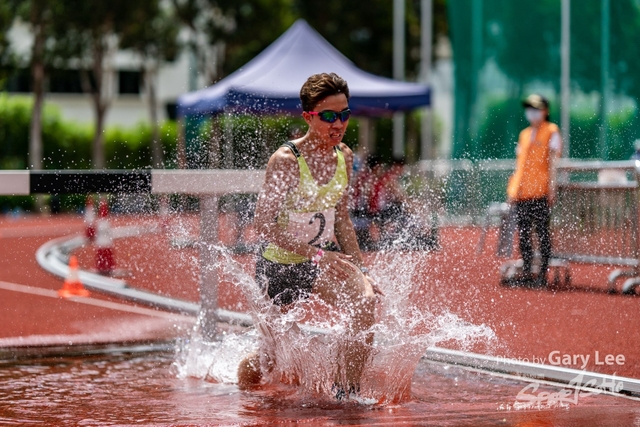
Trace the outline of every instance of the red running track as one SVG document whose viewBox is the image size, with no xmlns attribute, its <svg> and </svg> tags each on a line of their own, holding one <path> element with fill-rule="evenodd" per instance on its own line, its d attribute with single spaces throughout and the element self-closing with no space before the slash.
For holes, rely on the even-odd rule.
<svg viewBox="0 0 640 427">
<path fill-rule="evenodd" d="M 498 343 L 489 347 L 482 342 L 467 350 L 504 357 L 636 378 L 640 378 L 640 330 L 636 325 L 640 298 L 607 293 L 607 277 L 613 266 L 571 265 L 572 289 L 545 290 L 502 287 L 499 283 L 499 267 L 504 260 L 494 256 L 496 229 L 489 231 L 484 251 L 478 255 L 475 250 L 482 231 L 475 227 L 445 227 L 440 230 L 441 249 L 426 256 L 409 253 L 399 254 L 418 264 L 416 276 L 420 291 L 409 297 L 434 312 L 449 311 L 474 324 L 484 324 L 495 330 Z M 53 295 L 62 285 L 62 280 L 44 271 L 35 261 L 35 251 L 50 239 L 83 232 L 81 216 L 50 216 L 32 216 L 15 219 L 5 217 L 0 220 L 0 346 L 100 343 L 129 341 L 140 342 L 169 339 L 184 335 L 193 322 L 190 318 L 156 311 L 94 293 L 86 300 L 63 300 Z M 117 267 L 132 274 L 127 280 L 132 286 L 185 300 L 198 301 L 198 254 L 195 248 L 177 249 L 169 243 L 177 236 L 183 239 L 196 235 L 199 219 L 196 215 L 171 219 L 169 233 L 116 240 L 114 249 Z M 241 311 L 246 307 L 238 290 L 228 284 L 221 284 L 219 300 L 222 307 Z M 86 247 L 77 252 L 82 269 L 93 269 L 94 248 Z M 110 219 L 114 226 L 142 222 L 155 223 L 154 217 L 137 218 L 114 216 Z M 220 230 L 223 243 L 232 244 L 231 226 L 223 216 Z M 252 257 L 244 255 L 237 258 L 252 269 Z M 249 229 L 244 238 L 250 241 L 254 238 Z M 456 350 L 455 342 L 442 345 Z"/>
</svg>

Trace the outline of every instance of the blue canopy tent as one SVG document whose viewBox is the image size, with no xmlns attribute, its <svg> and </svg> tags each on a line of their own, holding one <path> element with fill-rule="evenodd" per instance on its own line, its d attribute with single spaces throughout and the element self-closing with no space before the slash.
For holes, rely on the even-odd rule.
<svg viewBox="0 0 640 427">
<path fill-rule="evenodd" d="M 303 20 L 298 20 L 278 39 L 243 67 L 210 87 L 183 95 L 178 99 L 177 112 L 179 117 L 214 115 L 218 113 L 232 111 L 263 114 L 290 113 L 300 113 L 299 89 L 310 75 L 322 72 L 335 72 L 348 82 L 351 97 L 349 105 L 355 116 L 387 116 L 396 111 L 406 111 L 430 104 L 430 90 L 426 85 L 389 79 L 362 71 L 330 44 Z"/>
</svg>

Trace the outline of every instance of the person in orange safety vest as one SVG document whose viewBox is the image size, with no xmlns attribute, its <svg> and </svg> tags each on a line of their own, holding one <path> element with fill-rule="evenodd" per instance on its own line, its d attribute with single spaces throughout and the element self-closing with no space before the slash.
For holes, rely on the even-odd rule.
<svg viewBox="0 0 640 427">
<path fill-rule="evenodd" d="M 514 173 L 510 178 L 507 190 L 508 200 L 515 212 L 519 236 L 519 247 L 523 262 L 523 271 L 519 281 L 523 284 L 533 286 L 546 286 L 546 275 L 552 251 L 550 227 L 550 209 L 555 199 L 555 164 L 562 151 L 562 141 L 558 126 L 549 122 L 549 101 L 541 95 L 532 94 L 523 101 L 526 119 L 531 125 L 520 132 L 516 153 L 516 165 Z M 537 277 L 532 274 L 532 265 L 534 256 L 532 237 L 534 229 L 538 237 L 540 254 L 540 269 Z"/>
</svg>

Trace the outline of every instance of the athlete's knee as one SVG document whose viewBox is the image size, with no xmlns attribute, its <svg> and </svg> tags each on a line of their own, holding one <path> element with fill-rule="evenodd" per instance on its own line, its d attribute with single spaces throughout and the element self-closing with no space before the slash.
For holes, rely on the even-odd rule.
<svg viewBox="0 0 640 427">
<path fill-rule="evenodd" d="M 351 301 L 350 310 L 351 317 L 355 323 L 359 325 L 359 329 L 366 329 L 372 326 L 375 322 L 375 307 L 376 301 L 375 297 L 372 297 L 364 295 L 360 295 L 359 297 Z"/>
<path fill-rule="evenodd" d="M 377 299 L 376 301 L 375 297 L 363 296 L 360 300 L 356 307 L 356 312 L 360 317 L 367 318 L 372 318 L 375 312 Z"/>
<path fill-rule="evenodd" d="M 252 353 L 240 362 L 237 373 L 238 377 L 238 387 L 243 390 L 259 385 L 262 379 L 262 371 L 260 365 L 260 359 L 258 354 Z"/>
</svg>

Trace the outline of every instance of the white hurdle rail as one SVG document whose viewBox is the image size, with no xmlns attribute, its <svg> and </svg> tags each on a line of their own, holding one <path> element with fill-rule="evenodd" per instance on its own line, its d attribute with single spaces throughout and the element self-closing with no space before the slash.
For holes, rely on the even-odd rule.
<svg viewBox="0 0 640 427">
<path fill-rule="evenodd" d="M 627 278 L 622 287 L 622 293 L 634 293 L 640 286 L 640 254 L 638 230 L 638 188 L 640 164 L 634 161 L 609 162 L 595 161 L 576 161 L 561 159 L 558 169 L 559 179 L 557 201 L 552 214 L 552 229 L 554 245 L 554 257 L 571 262 L 610 265 L 619 267 L 609 274 L 609 291 L 615 293 L 618 279 Z M 209 249 L 218 244 L 218 197 L 228 194 L 254 194 L 259 192 L 264 178 L 264 170 L 236 170 L 232 169 L 184 170 L 146 169 L 139 170 L 0 170 L 0 195 L 120 193 L 175 194 L 193 195 L 200 197 L 200 235 L 201 293 L 203 330 L 212 336 L 216 335 L 218 278 L 216 270 L 206 267 L 214 264 L 217 254 Z M 485 169 L 490 174 L 506 174 L 509 166 L 503 160 L 494 165 L 487 161 L 474 165 L 469 162 L 447 162 L 444 168 L 439 164 L 419 164 L 420 172 L 434 170 L 436 180 L 444 180 L 460 166 L 465 176 L 480 176 Z"/>
<path fill-rule="evenodd" d="M 219 195 L 234 193 L 258 193 L 264 177 L 264 170 L 215 169 L 199 170 L 187 170 L 146 169 L 142 170 L 0 170 L 0 195 L 17 196 L 43 193 L 48 194 L 124 193 L 179 194 L 206 195 L 214 194 Z"/>
</svg>

